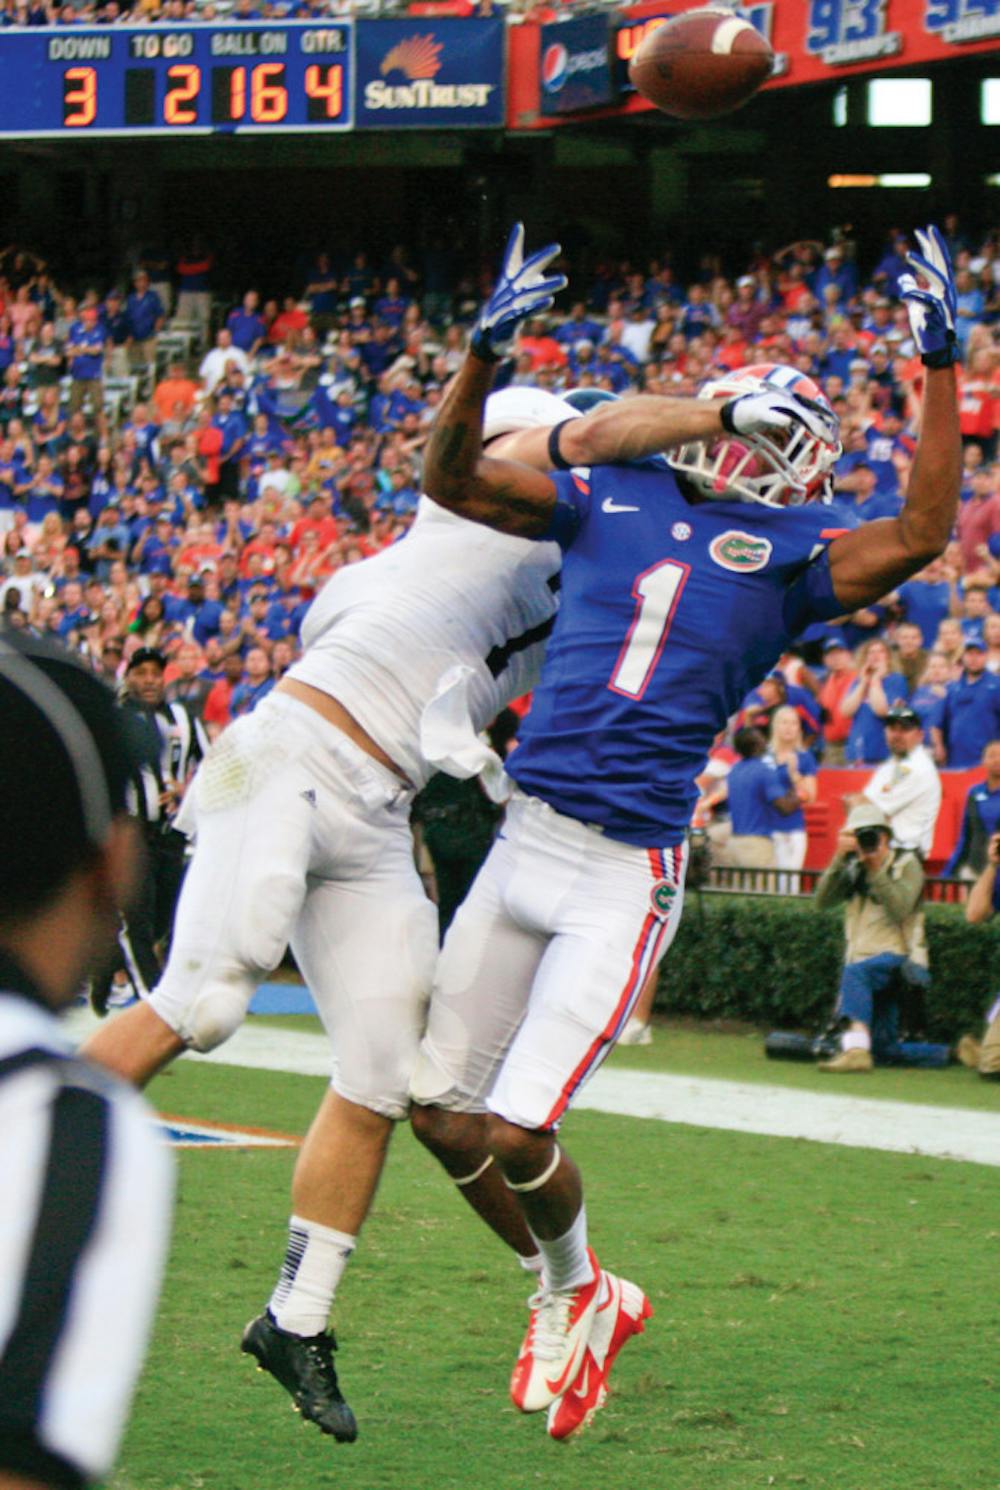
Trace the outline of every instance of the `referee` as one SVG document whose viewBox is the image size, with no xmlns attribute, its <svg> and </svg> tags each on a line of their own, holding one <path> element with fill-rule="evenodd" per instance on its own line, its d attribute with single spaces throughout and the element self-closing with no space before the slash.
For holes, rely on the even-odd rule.
<svg viewBox="0 0 1000 1490">
<path fill-rule="evenodd" d="M 55 1015 L 70 1002 L 96 959 L 106 955 L 137 879 L 141 848 L 124 806 L 131 761 L 121 719 L 105 686 L 63 653 L 39 640 L 0 637 L 0 874 L 0 1348 L 0 1490 L 42 1490 L 82 1486 L 107 1475 L 116 1450 L 153 1315 L 167 1238 L 171 1177 L 169 1154 L 137 1094 L 72 1055 Z"/>
<path fill-rule="evenodd" d="M 146 849 L 146 870 L 128 915 L 123 920 L 118 942 L 134 992 L 145 998 L 159 979 L 162 964 L 156 948 L 170 933 L 186 865 L 187 838 L 174 827 L 174 820 L 194 770 L 209 746 L 203 727 L 184 702 L 165 700 L 166 657 L 155 648 L 139 648 L 132 654 L 127 667 L 121 703 L 137 746 L 139 762 L 128 791 L 128 808 L 140 825 Z M 93 984 L 92 1002 L 97 1013 L 105 1015 L 111 987 L 111 968 Z"/>
</svg>

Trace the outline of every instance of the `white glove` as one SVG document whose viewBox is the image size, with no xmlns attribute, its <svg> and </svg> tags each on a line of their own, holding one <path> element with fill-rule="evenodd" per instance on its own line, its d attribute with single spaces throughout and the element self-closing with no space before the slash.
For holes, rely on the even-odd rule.
<svg viewBox="0 0 1000 1490">
<path fill-rule="evenodd" d="M 493 361 L 507 355 L 517 331 L 523 320 L 550 307 L 554 296 L 569 283 L 562 274 L 545 275 L 544 270 L 561 252 L 560 244 L 551 244 L 535 253 L 526 262 L 523 256 L 524 228 L 522 223 L 517 223 L 510 234 L 499 276 L 489 299 L 481 310 L 471 338 L 471 348 L 475 355 L 485 361 Z"/>
<path fill-rule="evenodd" d="M 925 231 L 915 231 L 921 252 L 908 254 L 907 262 L 915 273 L 902 274 L 899 279 L 899 290 L 906 307 L 912 331 L 924 364 L 933 368 L 947 367 L 959 359 L 955 330 L 957 307 L 957 293 L 948 249 L 938 229 L 930 224 Z M 923 286 L 917 283 L 916 273 L 924 282 Z"/>
<path fill-rule="evenodd" d="M 748 393 L 732 399 L 723 404 L 720 414 L 724 429 L 729 433 L 748 436 L 763 435 L 789 429 L 795 422 L 804 425 L 812 434 L 826 443 L 837 443 L 839 426 L 835 415 L 815 402 L 778 389 Z"/>
</svg>

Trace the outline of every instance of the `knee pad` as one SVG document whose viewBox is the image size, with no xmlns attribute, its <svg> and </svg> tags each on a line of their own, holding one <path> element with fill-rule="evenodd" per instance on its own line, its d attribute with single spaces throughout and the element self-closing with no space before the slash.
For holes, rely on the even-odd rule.
<svg viewBox="0 0 1000 1490">
<path fill-rule="evenodd" d="M 178 1016 L 171 1017 L 158 1006 L 157 992 L 150 1001 L 153 1009 L 168 1021 L 190 1048 L 201 1053 L 210 1051 L 228 1040 L 244 1021 L 256 982 L 254 978 L 240 969 L 234 969 L 228 977 L 217 974 L 200 988 Z"/>
<path fill-rule="evenodd" d="M 446 1108 L 454 1106 L 457 1094 L 451 1079 L 423 1044 L 420 1048 L 410 1082 L 410 1096 L 413 1103 L 419 1106 L 438 1106 Z"/>
</svg>

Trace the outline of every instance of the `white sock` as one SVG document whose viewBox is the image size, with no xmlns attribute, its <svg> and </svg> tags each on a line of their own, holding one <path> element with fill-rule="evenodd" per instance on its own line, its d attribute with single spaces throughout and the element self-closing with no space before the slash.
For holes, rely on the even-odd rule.
<svg viewBox="0 0 1000 1490">
<path fill-rule="evenodd" d="M 581 1207 L 569 1231 L 562 1236 L 551 1240 L 535 1239 L 543 1259 L 543 1284 L 548 1291 L 566 1291 L 591 1281 L 593 1274 L 593 1269 L 587 1253 L 587 1228 L 585 1205 Z"/>
<path fill-rule="evenodd" d="M 871 1051 L 871 1040 L 870 1033 L 866 1030 L 849 1030 L 843 1034 L 841 1041 L 842 1050 L 846 1052 L 853 1049 L 859 1049 L 867 1051 Z"/>
<path fill-rule="evenodd" d="M 269 1312 L 280 1329 L 299 1335 L 310 1336 L 323 1332 L 327 1327 L 330 1308 L 339 1282 L 356 1244 L 356 1238 L 294 1215 L 290 1218 L 288 1247 L 279 1278 L 269 1303 Z"/>
<path fill-rule="evenodd" d="M 540 1276 L 543 1269 L 544 1260 L 541 1253 L 539 1252 L 529 1256 L 518 1255 L 518 1259 L 521 1269 Z"/>
</svg>

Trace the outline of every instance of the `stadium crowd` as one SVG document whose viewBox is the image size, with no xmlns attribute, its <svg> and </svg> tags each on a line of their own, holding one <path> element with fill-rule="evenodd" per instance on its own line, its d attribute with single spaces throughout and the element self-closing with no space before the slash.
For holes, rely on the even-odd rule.
<svg viewBox="0 0 1000 1490">
<path fill-rule="evenodd" d="M 342 18 L 436 13 L 462 17 L 487 17 L 502 13 L 512 24 L 528 20 L 543 24 L 594 7 L 578 0 L 562 0 L 557 9 L 544 0 L 447 0 L 447 8 L 436 12 L 433 2 L 408 6 L 405 0 L 132 0 L 16 0 L 4 0 L 0 10 L 0 27 L 38 27 L 84 25 L 165 25 L 276 21 L 307 21 L 321 17 Z"/>
<path fill-rule="evenodd" d="M 328 576 L 403 536 L 421 489 L 421 453 L 444 384 L 462 357 L 476 284 L 416 269 L 416 256 L 399 247 L 380 265 L 360 249 L 342 264 L 322 253 L 273 299 L 248 287 L 230 308 L 212 299 L 212 252 L 196 241 L 175 257 L 155 250 L 138 257 L 125 284 L 66 293 L 35 254 L 16 245 L 0 254 L 0 605 L 3 626 L 55 633 L 108 679 L 119 680 L 134 649 L 156 647 L 168 658 L 169 696 L 188 702 L 214 736 L 234 715 L 253 707 L 296 658 L 302 615 Z M 897 289 L 907 241 L 895 232 L 871 261 L 850 241 L 801 241 L 758 256 L 731 277 L 711 258 L 685 283 L 669 261 L 604 263 L 584 283 L 572 274 L 567 306 L 526 324 L 507 374 L 515 385 L 688 395 L 757 361 L 790 363 L 819 381 L 841 418 L 844 452 L 836 470 L 831 522 L 863 522 L 899 511 L 912 458 L 922 372 Z M 1000 466 L 995 461 L 1000 393 L 1000 233 L 966 234 L 953 214 L 944 221 L 958 276 L 964 481 L 958 525 L 946 555 L 878 604 L 810 633 L 746 705 L 739 723 L 768 727 L 777 709 L 792 704 L 803 726 L 794 744 L 827 764 L 878 764 L 889 755 L 883 719 L 901 699 L 916 711 L 938 768 L 976 766 L 1000 732 Z"/>
</svg>

